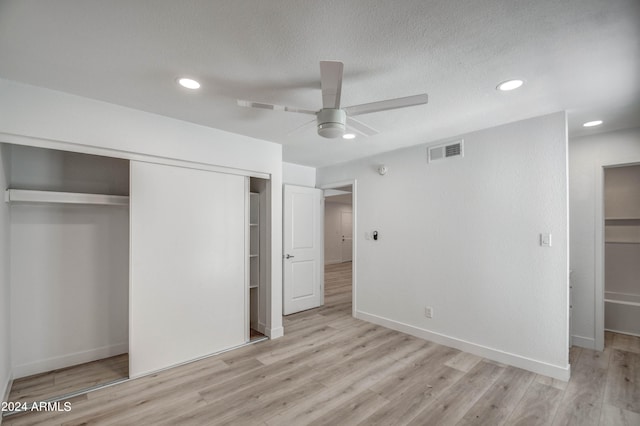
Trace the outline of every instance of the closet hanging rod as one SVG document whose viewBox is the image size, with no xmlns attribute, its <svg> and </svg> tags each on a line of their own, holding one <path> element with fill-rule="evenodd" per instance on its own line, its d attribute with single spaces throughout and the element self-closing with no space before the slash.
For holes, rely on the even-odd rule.
<svg viewBox="0 0 640 426">
<path fill-rule="evenodd" d="M 33 190 L 7 189 L 5 195 L 5 202 L 48 203 L 77 204 L 109 205 L 122 206 L 129 206 L 129 197 L 125 196 L 98 194 L 80 193 L 60 192 Z"/>
</svg>

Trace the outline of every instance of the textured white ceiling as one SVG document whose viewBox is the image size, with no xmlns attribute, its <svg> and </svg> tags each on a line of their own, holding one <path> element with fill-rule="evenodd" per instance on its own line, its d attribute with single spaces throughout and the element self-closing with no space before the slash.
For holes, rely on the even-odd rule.
<svg viewBox="0 0 640 426">
<path fill-rule="evenodd" d="M 640 0 L 440 0 L 368 1 L 254 0 L 216 1 L 134 0 L 130 1 L 76 0 L 0 0 L 0 77 L 119 104 L 283 144 L 285 161 L 314 166 L 328 165 L 410 145 L 428 142 L 475 130 L 561 110 L 568 110 L 570 135 L 640 126 Z M 427 105 L 357 117 L 382 132 L 377 136 L 349 141 L 323 139 L 316 135 L 313 126 L 290 133 L 312 117 L 291 113 L 237 107 L 236 98 L 315 109 L 320 109 L 319 60 L 339 60 L 346 64 L 341 101 L 344 106 L 427 92 L 431 99 Z M 496 84 L 511 77 L 525 79 L 525 87 L 506 94 L 495 90 Z M 204 87 L 192 94 L 174 84 L 177 76 L 195 77 Z M 593 131 L 580 128 L 582 121 L 604 119 L 605 125 Z"/>
</svg>

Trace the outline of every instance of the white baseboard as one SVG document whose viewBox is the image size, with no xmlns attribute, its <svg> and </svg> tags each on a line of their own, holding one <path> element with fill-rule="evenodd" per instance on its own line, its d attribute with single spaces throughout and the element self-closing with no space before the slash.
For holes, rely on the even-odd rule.
<svg viewBox="0 0 640 426">
<path fill-rule="evenodd" d="M 575 335 L 571 335 L 571 342 L 573 346 L 577 346 L 583 348 L 594 350 L 596 350 L 595 339 L 593 338 L 589 338 Z"/>
<path fill-rule="evenodd" d="M 605 331 L 608 331 L 620 334 L 623 334 L 632 336 L 636 337 L 640 337 L 640 334 L 635 333 L 626 331 L 622 331 L 618 330 L 605 328 Z"/>
<path fill-rule="evenodd" d="M 42 360 L 16 366 L 13 369 L 13 374 L 15 378 L 19 378 L 50 371 L 71 366 L 126 353 L 128 352 L 128 342 L 97 348 Z"/>
<path fill-rule="evenodd" d="M 264 323 L 258 322 L 256 326 L 257 331 L 261 333 L 266 335 L 266 326 Z"/>
<path fill-rule="evenodd" d="M 570 377 L 570 366 L 562 367 L 514 354 L 487 347 L 470 342 L 433 332 L 403 323 L 360 311 L 355 314 L 356 318 L 402 332 L 407 334 L 470 353 L 498 362 L 527 370 L 539 374 L 557 379 L 563 381 L 568 381 Z"/>
<path fill-rule="evenodd" d="M 264 334 L 268 336 L 271 339 L 275 339 L 283 336 L 284 334 L 284 329 L 281 325 L 281 327 L 271 328 L 266 328 Z"/>
</svg>

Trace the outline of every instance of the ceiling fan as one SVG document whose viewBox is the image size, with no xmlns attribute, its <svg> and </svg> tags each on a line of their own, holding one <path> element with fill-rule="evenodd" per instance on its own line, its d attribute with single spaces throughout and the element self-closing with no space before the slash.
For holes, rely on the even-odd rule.
<svg viewBox="0 0 640 426">
<path fill-rule="evenodd" d="M 344 135 L 347 127 L 364 136 L 376 135 L 378 131 L 354 118 L 354 116 L 424 104 L 428 103 L 428 97 L 427 93 L 410 96 L 385 100 L 341 108 L 340 103 L 343 72 L 343 63 L 335 61 L 320 61 L 320 68 L 322 99 L 322 109 L 315 111 L 293 107 L 241 100 L 236 101 L 239 106 L 245 107 L 276 110 L 315 115 L 317 123 L 317 133 L 321 136 L 327 138 L 336 138 Z"/>
</svg>

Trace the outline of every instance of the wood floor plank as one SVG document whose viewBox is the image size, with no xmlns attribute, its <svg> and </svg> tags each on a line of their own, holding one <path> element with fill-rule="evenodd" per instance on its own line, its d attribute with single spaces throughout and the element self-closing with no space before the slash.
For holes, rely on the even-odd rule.
<svg viewBox="0 0 640 426">
<path fill-rule="evenodd" d="M 387 404 L 387 401 L 370 391 L 365 390 L 336 408 L 330 412 L 326 413 L 319 418 L 307 424 L 310 426 L 319 426 L 324 425 L 329 426 L 333 426 L 341 424 L 357 424 L 368 417 L 381 406 Z"/>
<path fill-rule="evenodd" d="M 633 412 L 640 413 L 640 353 L 636 353 L 613 349 L 611 357 L 610 371 L 608 375 L 607 384 L 605 394 L 605 403 L 621 409 L 628 410 Z"/>
<path fill-rule="evenodd" d="M 385 379 L 370 387 L 370 389 L 382 397 L 390 401 L 396 400 L 402 397 L 407 390 L 415 383 L 423 383 L 428 387 L 433 386 L 429 383 L 441 378 L 436 374 L 434 378 L 434 371 L 444 371 L 452 368 L 440 369 L 434 370 L 438 367 L 444 366 L 446 362 L 459 352 L 455 349 L 445 347 L 438 345 L 433 345 L 424 349 L 420 357 L 414 362 L 407 365 L 396 373 L 389 376 Z"/>
<path fill-rule="evenodd" d="M 298 394 L 301 398 L 309 388 L 318 389 L 322 387 L 320 383 L 310 380 L 315 373 L 305 365 L 299 365 L 281 374 L 271 375 L 265 367 L 265 377 L 260 381 L 250 386 L 239 389 L 229 389 L 225 395 L 215 394 L 208 392 L 200 392 L 200 396 L 207 402 L 206 406 L 192 410 L 184 414 L 178 415 L 172 419 L 172 424 L 187 424 L 214 419 L 216 423 L 223 423 L 230 422 L 245 409 L 254 409 L 278 396 L 276 390 L 281 389 L 288 390 L 292 387 L 298 388 Z M 165 424 L 163 421 L 158 424 Z"/>
<path fill-rule="evenodd" d="M 455 383 L 463 377 L 464 373 L 440 363 L 436 368 L 432 366 L 420 370 L 421 374 L 413 376 L 417 379 L 408 381 L 405 388 L 396 394 L 387 389 L 381 389 L 378 394 L 384 394 L 390 402 L 377 410 L 361 424 L 366 425 L 376 425 L 407 424 L 414 419 L 427 407 Z"/>
<path fill-rule="evenodd" d="M 563 391 L 567 388 L 568 382 L 559 380 L 554 378 L 537 374 L 535 379 L 534 380 L 539 383 L 545 385 L 549 386 L 554 387 L 562 391 Z"/>
<path fill-rule="evenodd" d="M 420 412 L 409 424 L 414 426 L 423 425 L 451 425 L 455 424 L 463 418 L 466 413 L 498 378 L 504 369 L 494 364 L 481 361 L 471 370 L 449 388 L 439 397 Z"/>
<path fill-rule="evenodd" d="M 605 426 L 636 426 L 640 425 L 640 413 L 638 413 L 622 409 L 608 404 L 604 404 L 602 410 L 600 421 L 600 425 Z"/>
<path fill-rule="evenodd" d="M 604 394 L 607 372 L 602 356 L 589 352 L 596 352 L 584 349 L 572 371 L 572 378 L 567 387 L 562 398 L 561 405 L 556 414 L 553 425 L 598 425 Z"/>
<path fill-rule="evenodd" d="M 482 360 L 482 358 L 478 356 L 469 353 L 461 352 L 447 362 L 447 366 L 458 369 L 464 372 L 469 372 L 476 364 Z"/>
<path fill-rule="evenodd" d="M 554 418 L 557 410 L 560 405 L 563 390 L 543 384 L 536 380 L 534 380 L 507 420 L 507 424 L 515 426 L 535 426 L 550 425 Z"/>
<path fill-rule="evenodd" d="M 120 355 L 39 374 L 17 379 L 13 382 L 8 401 L 17 402 L 26 402 L 43 401 L 53 397 L 67 394 L 117 380 L 126 379 L 128 375 L 128 354 Z"/>
<path fill-rule="evenodd" d="M 612 341 L 611 346 L 613 349 L 617 349 L 629 352 L 640 353 L 640 337 L 616 333 L 611 333 L 611 339 Z"/>
<path fill-rule="evenodd" d="M 294 404 L 290 404 L 286 409 L 271 417 L 266 417 L 266 423 L 271 426 L 306 424 L 321 417 L 327 412 L 331 412 L 337 407 L 343 404 L 360 393 L 361 389 L 351 385 L 342 388 L 338 387 L 326 387 L 321 391 L 302 400 Z"/>
<path fill-rule="evenodd" d="M 466 413 L 458 425 L 463 426 L 491 426 L 502 425 L 513 411 L 535 378 L 535 374 L 524 370 L 513 367 L 506 367 L 501 375 L 481 397 Z"/>
</svg>

